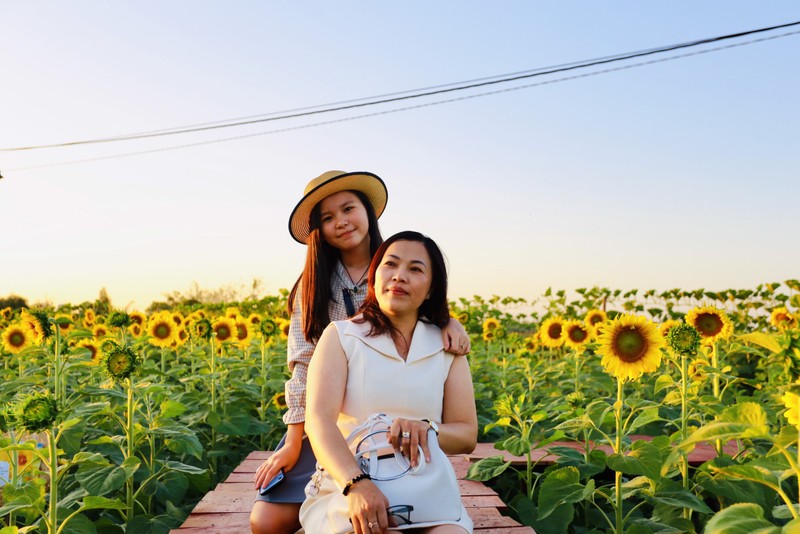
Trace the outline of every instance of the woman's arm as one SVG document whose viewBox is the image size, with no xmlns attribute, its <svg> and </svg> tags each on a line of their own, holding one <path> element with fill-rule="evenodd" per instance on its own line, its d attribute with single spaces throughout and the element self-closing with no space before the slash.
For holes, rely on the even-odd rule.
<svg viewBox="0 0 800 534">
<path fill-rule="evenodd" d="M 459 454 L 472 452 L 476 446 L 478 426 L 477 416 L 472 379 L 467 358 L 458 357 L 453 359 L 444 388 L 442 422 L 439 426 L 439 443 L 442 450 L 448 454 Z"/>
<path fill-rule="evenodd" d="M 309 368 L 307 388 L 306 430 L 319 464 L 343 487 L 362 472 L 336 423 L 343 403 L 347 382 L 348 366 L 345 353 L 341 345 L 335 325 L 331 324 L 325 330 L 318 343 Z M 356 532 L 369 532 L 368 524 L 378 522 L 382 531 L 389 527 L 386 509 L 389 504 L 387 499 L 370 480 L 364 479 L 352 485 L 347 496 L 350 517 Z"/>
</svg>

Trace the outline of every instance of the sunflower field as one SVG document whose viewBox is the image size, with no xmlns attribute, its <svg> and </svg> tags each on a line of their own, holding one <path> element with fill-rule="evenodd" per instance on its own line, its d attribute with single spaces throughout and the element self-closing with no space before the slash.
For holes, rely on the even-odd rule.
<svg viewBox="0 0 800 534">
<path fill-rule="evenodd" d="M 532 302 L 519 298 L 463 298 L 451 303 L 451 312 L 474 338 L 470 358 L 479 418 L 479 442 L 492 442 L 499 454 L 473 463 L 468 476 L 493 486 L 518 520 L 542 533 L 800 532 L 800 326 L 800 281 L 790 280 L 745 290 L 710 291 L 577 289 L 573 296 L 550 290 Z M 179 303 L 146 313 L 110 309 L 102 301 L 48 308 L 4 308 L 0 317 L 0 533 L 164 533 L 181 524 L 197 502 L 253 450 L 271 450 L 283 434 L 283 386 L 286 379 L 286 294 L 226 304 Z M 710 444 L 717 456 L 699 465 L 689 463 L 688 455 L 699 444 Z M 538 466 L 530 451 L 547 446 L 557 462 Z M 528 460 L 514 463 L 505 461 L 500 451 Z"/>
</svg>

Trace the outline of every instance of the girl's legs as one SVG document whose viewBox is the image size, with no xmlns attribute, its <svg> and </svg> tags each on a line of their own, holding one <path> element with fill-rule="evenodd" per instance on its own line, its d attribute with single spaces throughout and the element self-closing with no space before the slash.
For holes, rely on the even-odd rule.
<svg viewBox="0 0 800 534">
<path fill-rule="evenodd" d="M 270 503 L 263 501 L 256 501 L 251 512 L 250 520 L 251 530 L 253 534 L 294 534 L 301 526 L 299 520 L 300 503 Z"/>
</svg>

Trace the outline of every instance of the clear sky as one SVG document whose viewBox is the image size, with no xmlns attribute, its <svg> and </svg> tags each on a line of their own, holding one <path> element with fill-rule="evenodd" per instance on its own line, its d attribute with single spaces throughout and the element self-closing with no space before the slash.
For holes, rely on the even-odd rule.
<svg viewBox="0 0 800 534">
<path fill-rule="evenodd" d="M 155 139 L 0 154 L 0 293 L 59 303 L 93 300 L 105 286 L 115 306 L 141 309 L 170 291 L 245 285 L 260 277 L 268 294 L 292 285 L 301 268 L 306 248 L 290 239 L 286 222 L 307 181 L 329 169 L 369 170 L 385 178 L 390 198 L 380 226 L 384 235 L 413 228 L 434 237 L 449 257 L 452 297 L 498 294 L 534 299 L 548 287 L 568 289 L 597 285 L 618 288 L 744 288 L 800 276 L 798 154 L 800 34 L 654 64 L 454 102 L 305 128 L 296 127 L 405 107 L 407 103 Z M 251 116 L 534 69 L 798 21 L 800 8 L 796 1 L 546 2 L 403 1 L 308 2 L 149 0 L 134 2 L 0 2 L 0 148 L 68 142 Z M 111 159 L 98 158 L 250 135 L 244 139 Z M 559 78 L 552 76 L 461 93 L 466 95 Z M 30 168 L 80 159 L 92 162 Z M 415 103 L 429 103 L 459 95 L 442 95 Z"/>
</svg>

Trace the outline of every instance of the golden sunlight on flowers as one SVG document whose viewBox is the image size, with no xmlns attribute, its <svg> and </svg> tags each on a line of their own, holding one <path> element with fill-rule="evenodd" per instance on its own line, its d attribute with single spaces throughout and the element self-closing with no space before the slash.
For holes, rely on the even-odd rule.
<svg viewBox="0 0 800 534">
<path fill-rule="evenodd" d="M 226 316 L 227 317 L 220 317 L 215 320 L 212 325 L 212 330 L 216 336 L 217 341 L 221 342 L 234 341 L 236 338 L 237 329 L 234 320 Z"/>
<path fill-rule="evenodd" d="M 17 354 L 29 346 L 33 345 L 36 341 L 36 335 L 26 322 L 22 322 L 12 325 L 5 329 L 2 335 L 2 344 L 6 351 L 12 354 Z"/>
<path fill-rule="evenodd" d="M 590 332 L 584 321 L 571 320 L 564 323 L 563 329 L 564 331 L 564 341 L 565 345 L 575 350 L 582 350 L 590 338 Z"/>
<path fill-rule="evenodd" d="M 556 316 L 558 317 L 552 317 L 544 321 L 541 325 L 539 331 L 541 344 L 547 347 L 554 348 L 562 346 L 565 340 L 564 331 L 564 318 Z"/>
<path fill-rule="evenodd" d="M 622 381 L 637 380 L 643 373 L 655 371 L 661 363 L 661 348 L 665 343 L 663 336 L 659 333 L 654 324 L 642 316 L 626 315 L 619 316 L 607 324 L 598 340 L 599 344 L 598 352 L 602 357 L 602 364 L 606 371 Z"/>
<path fill-rule="evenodd" d="M 780 307 L 773 310 L 770 315 L 770 323 L 775 327 L 782 330 L 794 329 L 798 327 L 798 320 L 796 315 L 792 313 L 785 307 Z"/>
<path fill-rule="evenodd" d="M 152 316 L 148 322 L 147 331 L 150 337 L 149 343 L 157 347 L 170 347 L 178 336 L 178 326 L 174 321 L 171 314 L 167 313 L 159 313 Z"/>
<path fill-rule="evenodd" d="M 727 339 L 733 334 L 733 327 L 731 322 L 726 313 L 722 310 L 712 306 L 705 306 L 691 309 L 687 314 L 685 318 L 685 322 L 690 325 L 695 327 L 700 333 L 703 339 L 703 344 L 711 344 L 717 341 Z"/>
<path fill-rule="evenodd" d="M 247 319 L 248 323 L 255 328 L 259 327 L 262 321 L 262 320 L 261 316 L 255 313 L 252 313 Z"/>
<path fill-rule="evenodd" d="M 133 323 L 129 325 L 127 329 L 130 334 L 135 338 L 137 338 L 141 337 L 143 332 L 143 328 L 141 324 Z"/>
<path fill-rule="evenodd" d="M 173 320 L 177 326 L 181 326 L 184 323 L 185 319 L 183 315 L 178 311 L 174 311 L 176 312 L 172 312 L 171 316 Z"/>
<path fill-rule="evenodd" d="M 96 318 L 94 311 L 90 308 L 85 310 L 83 318 L 83 326 L 88 329 L 90 329 L 94 326 Z"/>
<path fill-rule="evenodd" d="M 800 431 L 800 396 L 791 392 L 787 392 L 780 398 L 787 410 L 783 413 L 789 423 L 790 424 L 796 426 Z"/>
<path fill-rule="evenodd" d="M 585 314 L 584 321 L 586 326 L 590 328 L 592 331 L 596 331 L 599 325 L 604 322 L 608 320 L 607 314 L 603 311 L 598 309 L 592 309 Z"/>
<path fill-rule="evenodd" d="M 671 329 L 683 323 L 681 321 L 677 320 L 670 319 L 658 325 L 658 329 L 662 336 L 666 339 Z"/>
<path fill-rule="evenodd" d="M 495 318 L 490 317 L 486 319 L 483 323 L 482 327 L 484 332 L 497 330 L 500 326 L 500 322 Z"/>
<path fill-rule="evenodd" d="M 225 311 L 225 317 L 232 319 L 236 319 L 240 314 L 239 308 L 235 307 L 227 307 Z"/>
<path fill-rule="evenodd" d="M 26 309 L 23 309 L 20 316 L 21 322 L 29 327 L 34 336 L 34 343 L 41 343 L 45 337 L 45 329 L 48 325 L 43 325 L 40 320 Z"/>
</svg>

